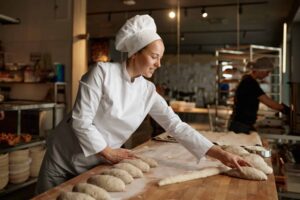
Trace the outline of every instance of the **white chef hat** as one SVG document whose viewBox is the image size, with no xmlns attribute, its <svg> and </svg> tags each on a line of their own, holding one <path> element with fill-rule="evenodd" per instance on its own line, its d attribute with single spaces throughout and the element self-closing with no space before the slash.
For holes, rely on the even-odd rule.
<svg viewBox="0 0 300 200">
<path fill-rule="evenodd" d="M 130 57 L 135 53 L 152 42 L 161 38 L 156 32 L 156 26 L 154 21 L 153 18 L 148 15 L 137 15 L 127 20 L 126 22 L 121 28 L 118 32 L 116 36 L 116 42 L 115 40 L 116 49 L 122 52 L 128 52 L 128 57 Z"/>
<path fill-rule="evenodd" d="M 270 71 L 274 69 L 274 66 L 270 58 L 266 57 L 260 57 L 262 58 L 258 58 L 255 62 L 250 62 L 248 63 L 248 67 L 252 69 L 252 70 L 261 71 L 270 70 Z"/>
</svg>

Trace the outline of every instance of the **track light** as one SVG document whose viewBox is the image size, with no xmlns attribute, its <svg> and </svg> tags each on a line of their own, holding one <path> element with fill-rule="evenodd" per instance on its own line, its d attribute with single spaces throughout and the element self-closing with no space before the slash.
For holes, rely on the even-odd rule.
<svg viewBox="0 0 300 200">
<path fill-rule="evenodd" d="M 123 0 L 123 4 L 130 6 L 135 5 L 136 4 L 135 0 Z"/>
<path fill-rule="evenodd" d="M 169 14 L 169 16 L 171 19 L 175 18 L 176 14 L 174 11 L 170 11 Z"/>
<path fill-rule="evenodd" d="M 209 15 L 208 14 L 203 6 L 201 9 L 201 14 L 203 18 L 205 18 Z"/>
</svg>

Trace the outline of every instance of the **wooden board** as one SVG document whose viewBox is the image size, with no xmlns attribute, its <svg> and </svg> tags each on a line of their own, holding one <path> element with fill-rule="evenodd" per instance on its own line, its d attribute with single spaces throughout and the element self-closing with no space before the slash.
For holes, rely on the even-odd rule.
<svg viewBox="0 0 300 200">
<path fill-rule="evenodd" d="M 160 179 L 212 166 L 220 166 L 220 162 L 210 158 L 202 158 L 199 163 L 197 161 L 191 154 L 178 143 L 171 143 L 150 141 L 135 149 L 136 153 L 156 158 L 159 163 L 159 167 L 155 168 L 151 168 L 150 172 L 145 174 L 145 178 L 135 179 L 131 184 L 126 186 L 126 192 L 110 193 L 113 199 L 134 199 L 138 200 L 143 199 L 151 200 L 164 199 L 180 199 L 189 200 L 193 199 L 214 200 L 238 200 L 242 199 L 244 200 L 257 199 L 272 200 L 277 199 L 277 195 L 274 178 L 273 174 L 268 176 L 268 181 L 252 181 L 234 178 L 223 175 L 217 175 L 201 179 L 159 187 L 157 183 Z M 71 191 L 74 184 L 81 182 L 85 182 L 89 177 L 99 173 L 103 170 L 112 166 L 98 166 L 38 196 L 32 199 L 39 200 L 46 200 L 55 199 L 61 191 Z"/>
</svg>

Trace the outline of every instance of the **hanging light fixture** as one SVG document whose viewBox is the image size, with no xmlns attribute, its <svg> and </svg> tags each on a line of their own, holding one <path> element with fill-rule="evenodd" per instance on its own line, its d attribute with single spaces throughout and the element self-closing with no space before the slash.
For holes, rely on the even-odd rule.
<svg viewBox="0 0 300 200">
<path fill-rule="evenodd" d="M 201 14 L 203 18 L 205 18 L 209 15 L 208 14 L 205 9 L 205 7 L 202 7 L 201 10 Z"/>
<path fill-rule="evenodd" d="M 176 17 L 176 13 L 174 11 L 170 11 L 169 14 L 168 14 L 171 19 L 175 18 Z"/>
<path fill-rule="evenodd" d="M 136 3 L 136 1 L 134 0 L 123 0 L 123 4 L 130 6 L 137 4 Z"/>
</svg>

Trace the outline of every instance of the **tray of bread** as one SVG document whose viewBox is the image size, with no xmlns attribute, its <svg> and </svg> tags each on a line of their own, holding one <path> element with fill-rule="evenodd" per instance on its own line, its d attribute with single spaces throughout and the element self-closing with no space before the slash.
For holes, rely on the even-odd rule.
<svg viewBox="0 0 300 200">
<path fill-rule="evenodd" d="M 21 144 L 28 143 L 32 141 L 32 135 L 27 133 L 23 133 L 19 135 L 12 133 L 2 133 L 4 132 L 0 133 L 0 147 L 10 147 L 15 146 L 19 144 Z"/>
</svg>

